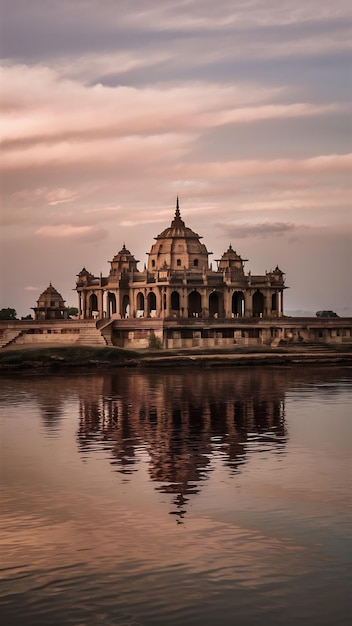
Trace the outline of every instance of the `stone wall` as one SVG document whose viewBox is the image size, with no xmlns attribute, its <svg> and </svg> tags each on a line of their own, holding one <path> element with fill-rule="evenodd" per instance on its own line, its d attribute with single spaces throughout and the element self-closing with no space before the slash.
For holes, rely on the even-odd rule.
<svg viewBox="0 0 352 626">
<path fill-rule="evenodd" d="M 176 320 L 144 319 L 106 320 L 96 323 L 92 320 L 12 321 L 0 321 L 0 348 L 4 349 L 27 346 L 64 345 L 88 345 L 97 346 L 111 345 L 125 348 L 144 349 L 151 347 L 162 347 L 166 349 L 227 348 L 246 347 L 312 345 L 352 345 L 352 318 L 290 318 L 286 317 L 275 320 L 257 318 L 224 320 L 180 319 Z"/>
<path fill-rule="evenodd" d="M 38 346 L 42 347 L 56 345 L 68 346 L 76 344 L 96 345 L 96 333 L 104 346 L 105 342 L 101 337 L 100 333 L 96 329 L 95 323 L 91 321 L 73 320 L 49 320 L 41 321 L 31 320 L 15 321 L 0 321 L 0 349 L 2 349 L 31 346 L 33 347 Z M 88 340 L 84 340 L 87 331 L 91 331 L 91 336 Z"/>
</svg>

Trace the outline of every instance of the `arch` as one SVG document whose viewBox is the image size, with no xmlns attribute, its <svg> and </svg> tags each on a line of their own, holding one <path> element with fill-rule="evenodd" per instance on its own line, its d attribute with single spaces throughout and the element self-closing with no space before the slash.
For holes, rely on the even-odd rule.
<svg viewBox="0 0 352 626">
<path fill-rule="evenodd" d="M 155 261 L 153 258 L 151 263 L 153 268 L 155 267 Z"/>
<path fill-rule="evenodd" d="M 209 317 L 224 317 L 224 313 L 223 294 L 219 292 L 214 291 L 210 294 L 209 299 Z"/>
<path fill-rule="evenodd" d="M 245 313 L 245 302 L 244 295 L 242 291 L 235 291 L 232 296 L 232 313 L 234 317 L 243 317 Z"/>
<path fill-rule="evenodd" d="M 176 264 L 179 268 L 181 265 L 181 259 L 177 259 Z"/>
<path fill-rule="evenodd" d="M 197 317 L 201 316 L 202 309 L 201 306 L 201 295 L 195 290 L 189 294 L 188 299 L 188 317 Z"/>
<path fill-rule="evenodd" d="M 264 295 L 258 290 L 253 294 L 252 303 L 253 317 L 262 317 L 264 314 Z"/>
<path fill-rule="evenodd" d="M 212 292 L 209 297 L 209 316 L 213 318 L 218 317 L 219 313 L 219 297 L 217 293 L 216 292 Z"/>
<path fill-rule="evenodd" d="M 144 315 L 145 299 L 143 293 L 139 292 L 137 295 L 136 304 L 137 313 L 137 317 L 143 317 Z"/>
<path fill-rule="evenodd" d="M 275 292 L 276 293 L 272 294 L 271 301 L 271 308 L 272 312 L 278 312 L 278 306 L 277 308 L 278 300 L 278 294 Z"/>
<path fill-rule="evenodd" d="M 152 292 L 150 292 L 147 297 L 148 312 L 148 316 L 151 317 L 155 316 L 157 307 L 156 300 L 156 295 Z"/>
<path fill-rule="evenodd" d="M 116 297 L 114 293 L 108 292 L 108 316 L 111 317 L 111 315 L 116 314 Z"/>
<path fill-rule="evenodd" d="M 130 300 L 128 295 L 124 295 L 122 301 L 122 312 L 121 317 L 123 318 L 127 318 L 129 317 L 130 305 Z"/>
<path fill-rule="evenodd" d="M 199 263 L 199 261 L 196 257 L 196 259 L 194 259 L 194 264 L 193 262 L 194 266 L 194 267 L 198 267 Z"/>
<path fill-rule="evenodd" d="M 96 294 L 91 294 L 89 300 L 89 317 L 93 317 L 93 312 L 98 312 L 98 299 Z"/>
<path fill-rule="evenodd" d="M 174 311 L 179 311 L 180 309 L 180 297 L 178 292 L 177 291 L 173 291 L 171 294 L 170 300 L 171 310 Z"/>
</svg>

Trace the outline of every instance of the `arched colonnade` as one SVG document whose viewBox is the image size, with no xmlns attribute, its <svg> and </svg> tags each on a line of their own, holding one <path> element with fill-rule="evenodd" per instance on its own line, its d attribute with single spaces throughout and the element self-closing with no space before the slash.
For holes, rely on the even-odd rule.
<svg viewBox="0 0 352 626">
<path fill-rule="evenodd" d="M 237 290 L 229 290 L 225 293 L 215 290 L 199 288 L 173 290 L 169 288 L 158 287 L 157 289 L 128 290 L 124 293 L 120 290 L 116 292 L 99 290 L 88 292 L 80 292 L 80 315 L 84 318 L 127 318 L 132 317 L 136 318 L 151 317 L 164 318 L 169 317 L 198 318 L 273 317 L 283 315 L 283 290 L 263 290 L 255 289 L 243 291 Z"/>
</svg>

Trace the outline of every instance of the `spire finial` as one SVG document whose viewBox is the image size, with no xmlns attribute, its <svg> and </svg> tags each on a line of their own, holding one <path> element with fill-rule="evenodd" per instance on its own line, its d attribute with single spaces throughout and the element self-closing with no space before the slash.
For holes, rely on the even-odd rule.
<svg viewBox="0 0 352 626">
<path fill-rule="evenodd" d="M 174 218 L 171 224 L 171 227 L 180 228 L 180 227 L 184 227 L 185 225 L 181 217 L 179 205 L 179 198 L 177 194 L 176 205 L 176 209 Z"/>
<path fill-rule="evenodd" d="M 178 194 L 177 196 L 176 205 L 175 218 L 180 218 L 179 200 Z"/>
</svg>

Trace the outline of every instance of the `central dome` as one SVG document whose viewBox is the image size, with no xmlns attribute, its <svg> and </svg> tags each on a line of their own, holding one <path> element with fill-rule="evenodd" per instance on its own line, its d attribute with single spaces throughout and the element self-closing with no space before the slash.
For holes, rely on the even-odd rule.
<svg viewBox="0 0 352 626">
<path fill-rule="evenodd" d="M 187 227 L 181 217 L 178 198 L 177 199 L 175 215 L 170 226 L 163 231 L 156 237 L 156 241 L 150 250 L 148 262 L 148 271 L 152 272 L 163 269 L 169 269 L 174 271 L 189 270 L 200 271 L 198 270 L 208 269 L 208 252 L 205 245 L 200 242 L 201 237 L 191 229 Z"/>
</svg>

